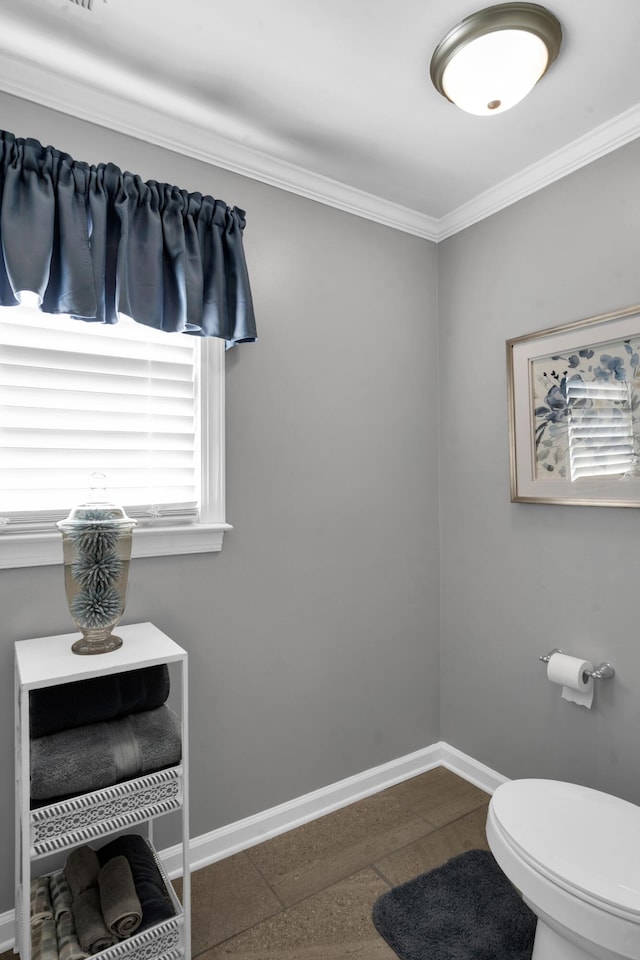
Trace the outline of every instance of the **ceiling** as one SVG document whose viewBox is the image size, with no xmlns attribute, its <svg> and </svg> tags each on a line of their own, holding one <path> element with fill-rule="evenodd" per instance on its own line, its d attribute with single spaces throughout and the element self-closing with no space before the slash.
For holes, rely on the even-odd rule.
<svg viewBox="0 0 640 960">
<path fill-rule="evenodd" d="M 564 41 L 557 61 L 527 99 L 510 111 L 487 118 L 466 115 L 440 96 L 429 81 L 429 64 L 433 48 L 452 25 L 486 4 L 463 0 L 179 0 L 174 6 L 161 0 L 92 0 L 90 11 L 74 0 L 0 0 L 0 89 L 159 144 L 430 239 L 439 240 L 640 135 L 640 1 L 629 0 L 549 0 L 548 6 L 563 24 Z"/>
</svg>

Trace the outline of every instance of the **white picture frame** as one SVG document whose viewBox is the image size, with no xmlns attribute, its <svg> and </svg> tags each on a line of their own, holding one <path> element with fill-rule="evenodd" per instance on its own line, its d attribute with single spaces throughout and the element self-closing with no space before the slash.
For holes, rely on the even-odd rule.
<svg viewBox="0 0 640 960">
<path fill-rule="evenodd" d="M 512 502 L 619 507 L 640 507 L 640 305 L 507 340 L 507 349 L 511 498 Z"/>
</svg>

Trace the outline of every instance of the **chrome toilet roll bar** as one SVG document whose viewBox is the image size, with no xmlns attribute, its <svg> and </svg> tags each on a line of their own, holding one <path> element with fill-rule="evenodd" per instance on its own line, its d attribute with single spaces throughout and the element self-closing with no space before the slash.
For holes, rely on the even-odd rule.
<svg viewBox="0 0 640 960">
<path fill-rule="evenodd" d="M 583 678 L 591 677 L 594 679 L 609 679 L 615 677 L 615 669 L 609 662 L 602 662 L 593 671 L 585 670 L 583 673 Z M 538 657 L 540 661 L 547 663 L 549 662 L 551 656 L 556 653 L 564 653 L 560 648 L 553 648 L 547 655 Z"/>
</svg>

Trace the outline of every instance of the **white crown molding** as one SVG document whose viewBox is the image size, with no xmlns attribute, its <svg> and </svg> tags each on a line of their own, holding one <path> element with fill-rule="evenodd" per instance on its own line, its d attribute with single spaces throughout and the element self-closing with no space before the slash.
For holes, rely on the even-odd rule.
<svg viewBox="0 0 640 960">
<path fill-rule="evenodd" d="M 77 73 L 62 75 L 51 66 L 56 54 L 48 46 L 45 66 L 27 58 L 27 37 L 14 35 L 0 39 L 0 90 L 16 96 L 151 143 L 401 231 L 436 242 L 452 236 L 640 136 L 640 105 L 637 105 L 469 201 L 439 219 L 373 195 L 255 149 L 243 143 L 214 133 L 218 122 L 214 112 L 174 91 L 170 95 L 144 80 L 118 71 L 113 65 L 94 65 L 91 71 L 83 74 L 83 63 L 62 55 L 58 60 Z"/>
<path fill-rule="evenodd" d="M 438 241 L 455 234 L 530 195 L 603 156 L 640 137 L 640 103 L 603 124 L 492 188 L 480 194 L 467 203 L 438 220 Z"/>
<path fill-rule="evenodd" d="M 134 101 L 116 90 L 110 80 L 102 89 L 88 84 L 86 78 L 66 76 L 0 49 L 0 89 L 8 93 L 70 115 L 146 141 L 298 195 L 425 239 L 436 240 L 438 233 L 438 221 L 434 218 L 303 168 L 214 133 L 217 118 L 211 116 L 208 126 L 202 111 L 174 92 L 171 101 L 171 114 L 166 109 L 166 97 L 154 95 L 148 88 L 142 91 L 138 83 L 130 85 L 139 99 L 142 93 L 146 99 Z M 197 122 L 184 121 L 191 114 L 197 114 Z M 101 74 L 94 70 L 91 75 L 94 79 Z"/>
</svg>

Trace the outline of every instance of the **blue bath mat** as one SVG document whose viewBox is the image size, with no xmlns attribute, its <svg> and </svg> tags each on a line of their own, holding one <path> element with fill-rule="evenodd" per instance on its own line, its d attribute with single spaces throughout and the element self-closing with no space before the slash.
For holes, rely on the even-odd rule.
<svg viewBox="0 0 640 960">
<path fill-rule="evenodd" d="M 441 866 L 385 893 L 374 903 L 373 920 L 378 932 L 402 960 L 531 960 L 535 930 L 536 917 L 519 896 L 501 870 L 490 852 L 482 850 L 472 850 L 451 859 Z"/>
</svg>

